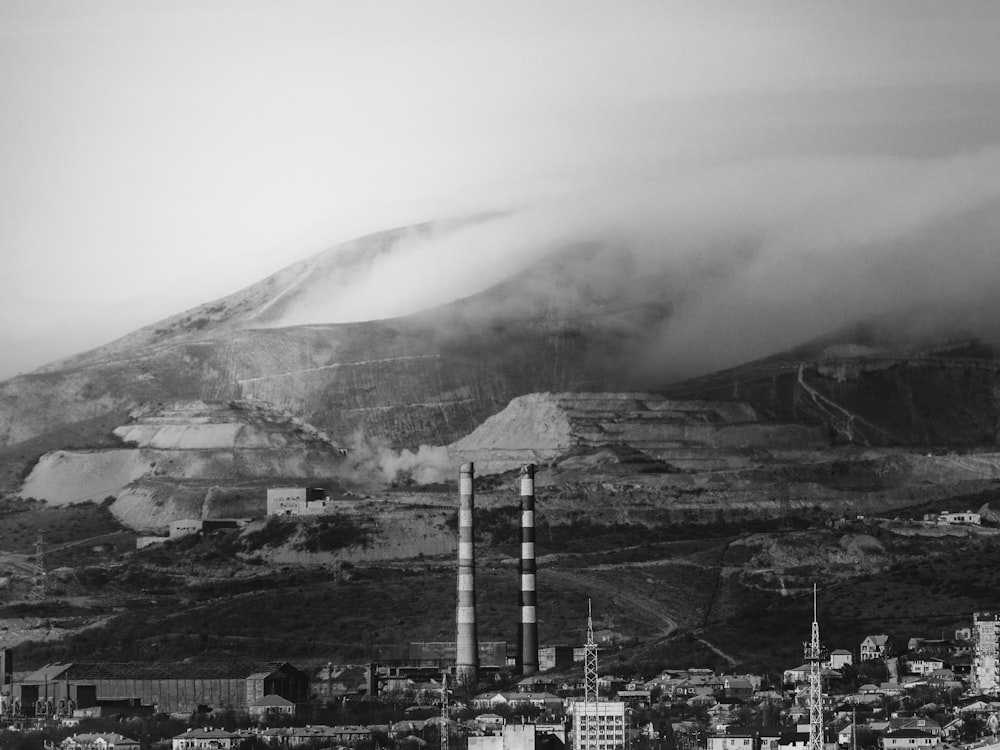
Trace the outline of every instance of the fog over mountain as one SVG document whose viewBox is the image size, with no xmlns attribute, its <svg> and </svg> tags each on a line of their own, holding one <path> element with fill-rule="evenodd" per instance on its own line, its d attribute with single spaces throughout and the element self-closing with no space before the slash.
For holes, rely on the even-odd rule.
<svg viewBox="0 0 1000 750">
<path fill-rule="evenodd" d="M 331 288 L 287 321 L 342 320 L 401 314 L 476 292 L 566 242 L 615 242 L 640 248 L 689 292 L 692 274 L 729 278 L 732 289 L 714 287 L 736 316 L 771 328 L 792 309 L 811 323 L 744 348 L 755 353 L 817 327 L 824 313 L 835 326 L 855 304 L 861 314 L 929 292 L 947 294 L 993 271 L 982 267 L 990 211 L 961 217 L 994 199 L 1000 92 L 999 14 L 991 1 L 969 0 L 957 8 L 923 0 L 805 4 L 780 0 L 640 3 L 580 2 L 455 4 L 433 0 L 391 6 L 365 2 L 171 2 L 66 4 L 43 0 L 0 6 L 1 76 L 9 115 L 0 124 L 0 239 L 5 258 L 0 281 L 0 379 L 98 345 L 248 285 L 325 248 L 383 229 L 499 212 L 506 216 L 430 245 L 416 239 L 373 267 L 385 281 Z M 898 293 L 873 301 L 867 287 L 849 292 L 841 287 L 874 281 L 882 272 Z M 699 290 L 717 329 L 732 316 Z M 746 344 L 763 335 L 747 329 L 735 339 Z M 925 236 L 943 226 L 940 247 Z M 790 288 L 810 304 L 801 312 Z"/>
<path fill-rule="evenodd" d="M 992 292 L 1000 278 L 1000 147 L 952 156 L 914 159 L 874 157 L 787 158 L 738 162 L 709 169 L 680 170 L 670 178 L 604 188 L 442 231 L 406 233 L 345 286 L 335 277 L 318 286 L 272 323 L 277 326 L 360 321 L 405 315 L 474 294 L 523 271 L 557 249 L 581 243 L 601 244 L 604 258 L 628 257 L 629 263 L 605 260 L 575 269 L 578 280 L 613 293 L 671 304 L 675 312 L 649 356 L 652 365 L 668 361 L 678 373 L 695 374 L 774 353 L 849 323 L 891 313 L 905 313 L 930 336 L 994 335 L 1000 327 Z M 553 286 L 549 290 L 554 306 L 566 290 Z M 615 289 L 633 279 L 656 282 Z"/>
</svg>

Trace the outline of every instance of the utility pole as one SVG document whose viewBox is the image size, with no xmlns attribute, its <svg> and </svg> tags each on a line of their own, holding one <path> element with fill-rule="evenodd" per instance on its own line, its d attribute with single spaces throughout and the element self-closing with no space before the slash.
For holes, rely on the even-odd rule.
<svg viewBox="0 0 1000 750">
<path fill-rule="evenodd" d="M 44 531 L 41 529 L 37 530 L 35 558 L 33 570 L 32 585 L 30 596 L 31 600 L 38 601 L 44 600 L 46 595 L 46 577 L 44 557 Z"/>
</svg>

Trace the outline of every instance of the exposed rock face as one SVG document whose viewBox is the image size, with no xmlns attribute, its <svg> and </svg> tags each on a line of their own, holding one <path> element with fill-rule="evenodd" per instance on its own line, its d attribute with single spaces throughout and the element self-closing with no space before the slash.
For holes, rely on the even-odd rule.
<svg viewBox="0 0 1000 750">
<path fill-rule="evenodd" d="M 579 280 L 591 265 L 614 250 L 597 246 L 570 247 L 524 274 L 473 297 L 408 317 L 373 322 L 279 328 L 246 328 L 272 319 L 270 313 L 300 293 L 307 267 L 278 275 L 241 293 L 151 327 L 105 347 L 0 384 L 0 449 L 96 415 L 149 403 L 197 399 L 266 401 L 343 441 L 358 428 L 401 447 L 446 443 L 464 435 L 519 394 L 548 390 L 620 389 L 634 385 L 622 361 L 637 355 L 670 316 L 669 305 L 655 299 L 655 281 L 626 272 L 614 283 L 596 287 Z"/>
<path fill-rule="evenodd" d="M 1000 442 L 1000 364 L 991 348 L 969 347 L 892 357 L 876 351 L 869 356 L 844 359 L 788 360 L 795 352 L 672 386 L 666 391 L 676 398 L 739 398 L 753 405 L 760 413 L 779 420 L 820 420 L 828 425 L 840 443 L 877 446 L 934 445 L 989 446 Z"/>
<path fill-rule="evenodd" d="M 248 509 L 262 515 L 265 504 L 265 486 L 281 478 L 303 482 L 333 475 L 342 461 L 342 449 L 312 427 L 266 407 L 249 403 L 228 404 L 199 401 L 138 409 L 131 422 L 113 431 L 130 447 L 115 450 L 59 451 L 43 456 L 25 480 L 20 495 L 59 504 L 116 497 L 111 510 L 125 524 L 136 529 L 160 529 L 175 519 L 247 515 Z"/>
<path fill-rule="evenodd" d="M 506 409 L 486 420 L 479 428 L 451 445 L 449 449 L 463 460 L 473 460 L 481 473 L 505 471 L 527 462 L 549 462 L 576 449 L 622 444 L 674 467 L 702 470 L 740 465 L 753 450 L 818 449 L 830 445 L 824 427 L 802 423 L 783 423 L 762 421 L 752 407 L 744 402 L 675 401 L 656 394 L 630 393 L 544 393 L 515 398 Z"/>
</svg>

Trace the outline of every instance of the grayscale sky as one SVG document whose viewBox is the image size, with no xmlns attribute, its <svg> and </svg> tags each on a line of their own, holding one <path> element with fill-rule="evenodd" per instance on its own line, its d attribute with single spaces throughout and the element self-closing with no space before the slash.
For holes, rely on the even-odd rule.
<svg viewBox="0 0 1000 750">
<path fill-rule="evenodd" d="M 514 206 L 573 205 L 574 196 L 636 196 L 647 202 L 668 182 L 673 208 L 691 189 L 701 197 L 693 214 L 707 226 L 745 211 L 787 220 L 786 199 L 803 199 L 786 235 L 802 245 L 814 232 L 841 233 L 836 205 L 876 235 L 900 224 L 912 233 L 926 222 L 996 204 L 1000 188 L 1000 4 L 991 0 L 709 1 L 328 0 L 0 0 L 0 378 L 103 343 L 161 318 L 237 290 L 294 261 L 359 234 L 417 221 Z M 885 185 L 906 194 L 867 217 L 867 199 Z"/>
</svg>

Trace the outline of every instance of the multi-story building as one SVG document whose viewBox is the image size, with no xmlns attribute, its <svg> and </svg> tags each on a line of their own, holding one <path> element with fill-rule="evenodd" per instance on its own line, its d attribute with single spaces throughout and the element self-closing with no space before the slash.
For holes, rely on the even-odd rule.
<svg viewBox="0 0 1000 750">
<path fill-rule="evenodd" d="M 989 693 L 994 694 L 1000 691 L 1000 671 L 998 671 L 998 643 L 1000 636 L 1000 614 L 989 612 L 975 612 L 973 616 L 973 661 L 971 678 L 974 690 L 980 693 Z"/>
<path fill-rule="evenodd" d="M 869 660 L 889 658 L 890 654 L 889 636 L 885 634 L 868 635 L 861 644 L 860 649 L 860 661 L 864 662 Z"/>
<path fill-rule="evenodd" d="M 624 750 L 626 743 L 625 703 L 621 701 L 600 701 L 578 701 L 573 705 L 575 750 Z"/>
</svg>

